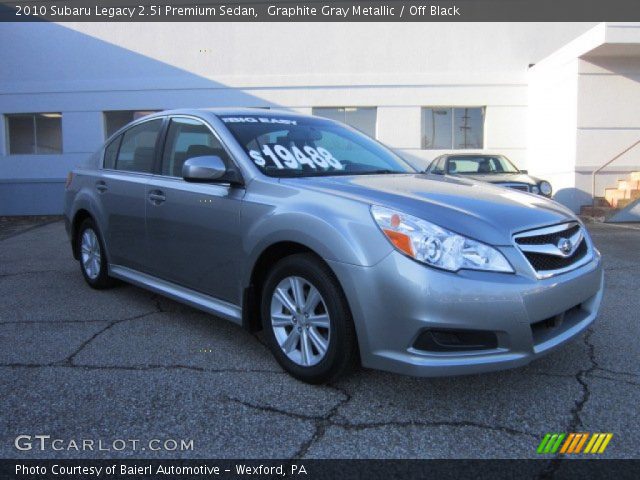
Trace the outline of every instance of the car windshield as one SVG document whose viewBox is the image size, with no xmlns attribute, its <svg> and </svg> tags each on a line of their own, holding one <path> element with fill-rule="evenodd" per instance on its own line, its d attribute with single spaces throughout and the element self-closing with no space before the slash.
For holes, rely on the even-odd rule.
<svg viewBox="0 0 640 480">
<path fill-rule="evenodd" d="M 513 174 L 520 172 L 505 156 L 488 156 L 484 155 L 480 156 L 469 155 L 467 156 L 461 156 L 449 157 L 448 162 L 448 173 L 453 174 Z"/>
<path fill-rule="evenodd" d="M 219 117 L 234 137 L 245 150 L 253 162 L 264 174 L 275 177 L 293 177 L 343 175 L 357 175 L 395 173 L 416 173 L 414 169 L 393 152 L 360 132 L 326 119 L 285 115 L 265 114 L 261 115 L 225 115 Z"/>
</svg>

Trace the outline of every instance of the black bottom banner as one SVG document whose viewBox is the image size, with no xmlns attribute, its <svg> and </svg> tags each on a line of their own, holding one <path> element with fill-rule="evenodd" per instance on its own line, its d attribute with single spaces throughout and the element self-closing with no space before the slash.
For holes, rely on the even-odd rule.
<svg viewBox="0 0 640 480">
<path fill-rule="evenodd" d="M 229 460 L 204 459 L 200 460 L 58 460 L 7 460 L 0 460 L 0 479 L 36 479 L 165 479 L 190 478 L 196 479 L 267 478 L 315 479 L 388 479 L 392 478 L 411 479 L 455 479 L 460 478 L 479 479 L 576 478 L 581 480 L 595 478 L 640 479 L 640 460 L 608 460 L 604 459 L 582 460 L 541 459 L 537 460 Z"/>
</svg>

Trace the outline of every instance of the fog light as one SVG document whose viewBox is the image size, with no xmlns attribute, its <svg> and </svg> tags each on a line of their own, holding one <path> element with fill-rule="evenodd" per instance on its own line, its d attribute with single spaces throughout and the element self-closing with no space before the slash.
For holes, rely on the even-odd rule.
<svg viewBox="0 0 640 480">
<path fill-rule="evenodd" d="M 445 329 L 427 329 L 420 333 L 414 343 L 413 348 L 424 351 L 442 352 L 461 351 L 494 349 L 498 347 L 497 335 L 491 331 L 469 330 Z"/>
</svg>

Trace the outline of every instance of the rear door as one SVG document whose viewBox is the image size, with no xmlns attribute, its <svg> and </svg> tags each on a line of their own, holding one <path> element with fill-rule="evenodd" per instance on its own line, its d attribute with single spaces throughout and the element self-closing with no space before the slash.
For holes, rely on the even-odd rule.
<svg viewBox="0 0 640 480">
<path fill-rule="evenodd" d="M 105 214 L 106 225 L 103 234 L 105 238 L 110 263 L 144 271 L 148 262 L 148 253 L 145 223 L 146 193 L 147 185 L 152 173 L 164 119 L 156 118 L 134 125 L 113 140 L 105 149 L 105 159 L 101 175 L 96 180 L 95 186 Z"/>
<path fill-rule="evenodd" d="M 227 184 L 199 183 L 186 182 L 182 177 L 182 166 L 188 158 L 206 155 L 218 155 L 228 166 L 233 161 L 212 129 L 200 119 L 176 116 L 170 119 L 165 139 L 160 172 L 149 181 L 146 208 L 147 229 L 149 241 L 150 265 L 155 276 L 235 304 L 240 304 L 239 291 L 242 240 L 239 234 L 239 220 L 241 201 L 245 192 L 244 188 Z"/>
</svg>

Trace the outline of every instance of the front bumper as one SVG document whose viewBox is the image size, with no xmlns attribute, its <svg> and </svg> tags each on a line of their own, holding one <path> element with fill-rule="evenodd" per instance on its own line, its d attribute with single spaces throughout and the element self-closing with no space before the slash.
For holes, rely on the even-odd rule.
<svg viewBox="0 0 640 480">
<path fill-rule="evenodd" d="M 329 261 L 344 289 L 352 311 L 357 332 L 363 366 L 416 376 L 438 376 L 467 374 L 499 370 L 524 365 L 564 344 L 586 329 L 596 317 L 603 293 L 603 272 L 600 255 L 594 249 L 594 257 L 589 263 L 564 274 L 541 280 L 527 272 L 522 263 L 516 266 L 516 274 L 467 271 L 452 273 L 431 268 L 416 262 L 395 251 L 374 266 L 365 267 Z M 482 330 L 496 333 L 497 345 L 491 349 L 460 351 L 428 351 L 415 349 L 414 344 L 418 335 L 428 329 L 455 330 Z M 544 321 L 565 313 L 564 321 L 558 326 L 546 328 Z M 502 252 L 513 259 L 518 255 L 514 249 L 505 248 Z"/>
</svg>

